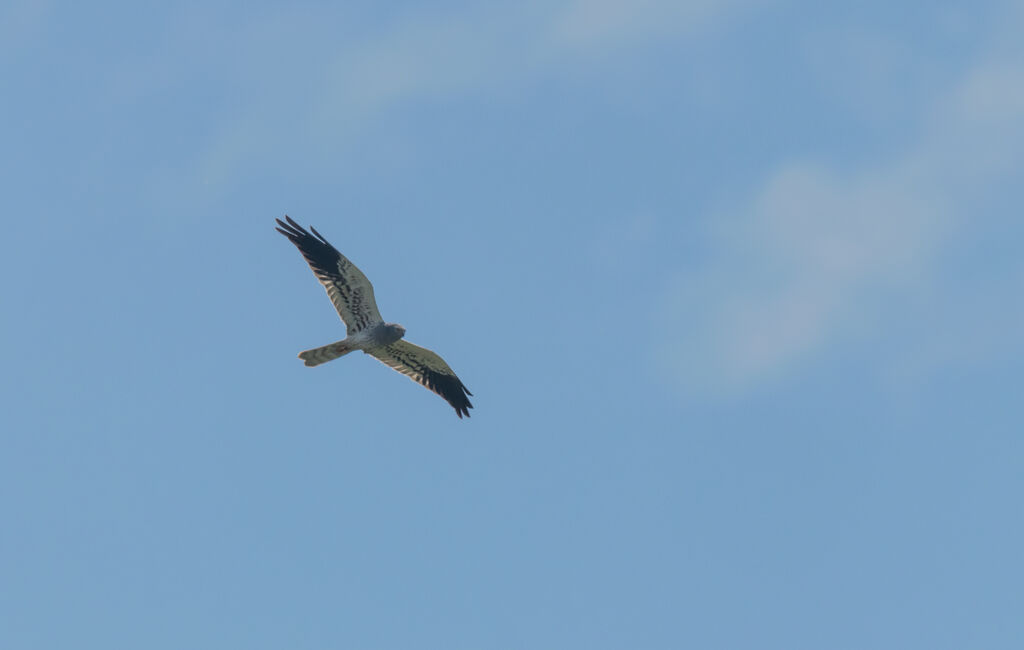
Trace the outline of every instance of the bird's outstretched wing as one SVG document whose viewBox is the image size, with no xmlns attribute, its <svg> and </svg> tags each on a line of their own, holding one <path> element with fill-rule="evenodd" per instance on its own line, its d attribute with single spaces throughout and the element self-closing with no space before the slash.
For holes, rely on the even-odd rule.
<svg viewBox="0 0 1024 650">
<path fill-rule="evenodd" d="M 390 367 L 408 376 L 442 397 L 453 407 L 460 418 L 464 415 L 469 417 L 468 409 L 473 408 L 467 396 L 472 395 L 442 358 L 433 352 L 403 340 L 392 344 L 368 348 L 365 351 Z"/>
<path fill-rule="evenodd" d="M 313 228 L 311 234 L 286 215 L 287 223 L 277 219 L 279 226 L 276 230 L 287 237 L 299 250 L 323 286 L 347 328 L 349 335 L 383 322 L 376 304 L 372 284 L 362 272 Z"/>
</svg>

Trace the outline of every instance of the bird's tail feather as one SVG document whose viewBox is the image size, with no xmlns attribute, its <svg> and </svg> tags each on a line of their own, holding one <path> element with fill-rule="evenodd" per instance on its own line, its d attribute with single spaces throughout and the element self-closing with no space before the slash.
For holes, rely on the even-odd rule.
<svg viewBox="0 0 1024 650">
<path fill-rule="evenodd" d="M 320 347 L 304 351 L 299 353 L 298 357 L 303 360 L 305 365 L 310 367 L 319 365 L 343 356 L 356 349 L 344 340 L 342 340 Z"/>
</svg>

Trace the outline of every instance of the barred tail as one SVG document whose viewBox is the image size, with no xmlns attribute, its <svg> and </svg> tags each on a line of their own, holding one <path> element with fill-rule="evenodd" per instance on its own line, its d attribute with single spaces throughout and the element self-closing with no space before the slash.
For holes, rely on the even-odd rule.
<svg viewBox="0 0 1024 650">
<path fill-rule="evenodd" d="M 319 365 L 343 356 L 356 349 L 343 340 L 320 347 L 304 351 L 299 353 L 298 357 L 303 360 L 305 365 L 310 367 Z"/>
</svg>

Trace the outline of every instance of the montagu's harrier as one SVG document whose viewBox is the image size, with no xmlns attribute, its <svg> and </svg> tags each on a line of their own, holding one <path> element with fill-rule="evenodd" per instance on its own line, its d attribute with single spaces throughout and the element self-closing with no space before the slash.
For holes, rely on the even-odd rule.
<svg viewBox="0 0 1024 650">
<path fill-rule="evenodd" d="M 279 226 L 276 230 L 287 237 L 299 250 L 326 291 L 347 328 L 347 337 L 340 341 L 302 352 L 298 356 L 308 366 L 316 366 L 357 350 L 361 350 L 425 386 L 445 399 L 455 410 L 459 418 L 470 415 L 468 411 L 472 406 L 468 398 L 471 394 L 443 359 L 433 352 L 402 340 L 406 329 L 400 325 L 384 322 L 376 304 L 372 285 L 363 273 L 312 227 L 312 235 L 286 215 L 286 222 L 276 219 Z"/>
</svg>

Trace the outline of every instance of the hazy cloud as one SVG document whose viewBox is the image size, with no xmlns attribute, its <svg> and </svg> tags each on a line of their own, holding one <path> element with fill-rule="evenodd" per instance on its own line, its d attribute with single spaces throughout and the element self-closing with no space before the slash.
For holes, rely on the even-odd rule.
<svg viewBox="0 0 1024 650">
<path fill-rule="evenodd" d="M 407 12 L 355 38 L 340 39 L 334 52 L 311 55 L 300 46 L 280 47 L 264 29 L 241 30 L 234 51 L 251 52 L 261 58 L 272 51 L 274 64 L 270 78 L 258 80 L 262 87 L 286 90 L 299 85 L 297 79 L 309 80 L 301 96 L 280 91 L 251 103 L 213 141 L 200 164 L 204 177 L 221 178 L 261 153 L 277 155 L 285 143 L 268 140 L 268 133 L 286 133 L 294 141 L 298 129 L 322 143 L 334 142 L 334 152 L 351 136 L 365 132 L 384 111 L 403 104 L 455 93 L 498 87 L 563 74 L 566 66 L 583 65 L 575 55 L 665 38 L 685 37 L 717 17 L 725 17 L 741 2 L 700 2 L 577 0 L 570 2 L 532 2 L 492 5 L 440 15 L 436 10 Z M 285 21 L 291 34 L 299 35 L 301 22 L 315 17 L 301 16 Z"/>
<path fill-rule="evenodd" d="M 675 373 L 691 389 L 731 392 L 786 374 L 854 336 L 884 336 L 891 318 L 918 319 L 918 332 L 929 332 L 948 324 L 934 319 L 953 313 L 958 297 L 931 290 L 945 253 L 965 229 L 975 229 L 993 213 L 979 213 L 978 205 L 993 188 L 1016 177 L 1024 187 L 1024 60 L 1018 47 L 997 50 L 970 70 L 921 118 L 925 126 L 921 138 L 896 156 L 844 173 L 815 162 L 780 163 L 751 195 L 746 205 L 713 220 L 713 230 L 705 234 L 713 254 L 699 267 L 682 273 L 668 300 L 668 309 L 683 335 L 662 352 Z M 999 291 L 1011 287 L 997 284 L 958 288 L 962 291 Z M 917 294 L 931 294 L 932 305 L 923 308 Z M 972 326 L 958 314 L 960 328 Z M 926 346 L 933 355 L 940 346 Z M 975 308 L 992 308 L 974 301 Z"/>
<path fill-rule="evenodd" d="M 600 48 L 637 39 L 645 39 L 657 36 L 690 34 L 706 26 L 711 20 L 725 16 L 739 6 L 749 6 L 756 3 L 751 0 L 693 0 L 685 1 L 663 0 L 574 0 L 564 6 L 552 25 L 552 33 L 556 42 L 563 46 L 581 49 Z"/>
</svg>

